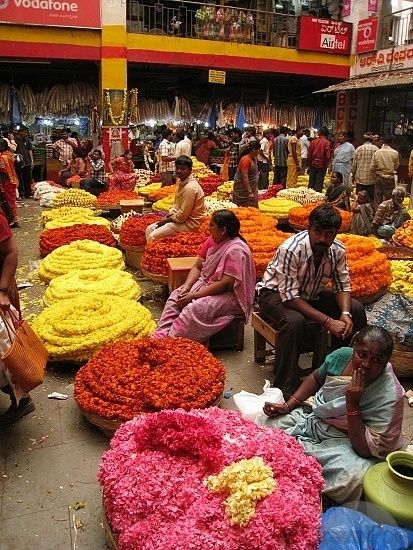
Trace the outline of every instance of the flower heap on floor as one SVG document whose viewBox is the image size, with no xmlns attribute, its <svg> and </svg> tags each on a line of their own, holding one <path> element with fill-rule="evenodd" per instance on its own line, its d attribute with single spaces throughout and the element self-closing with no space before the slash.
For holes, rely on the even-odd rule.
<svg viewBox="0 0 413 550">
<path fill-rule="evenodd" d="M 72 225 L 60 228 L 46 230 L 41 233 L 39 242 L 40 254 L 43 257 L 61 246 L 77 240 L 88 240 L 95 241 L 108 246 L 112 247 L 116 246 L 116 241 L 111 232 L 107 227 L 101 225 L 81 224 Z"/>
<path fill-rule="evenodd" d="M 311 203 L 319 203 L 324 201 L 325 195 L 307 187 L 300 186 L 296 188 L 281 189 L 277 194 L 277 198 L 284 198 L 289 199 L 299 204 L 304 205 Z"/>
<path fill-rule="evenodd" d="M 308 229 L 309 225 L 309 216 L 312 210 L 321 203 L 309 203 L 298 207 L 293 208 L 289 211 L 288 220 L 290 224 L 294 227 L 298 229 Z M 338 209 L 342 218 L 342 223 L 339 232 L 345 232 L 350 229 L 351 213 L 341 209 Z"/>
<path fill-rule="evenodd" d="M 225 377 L 225 369 L 222 363 L 218 360 L 201 344 L 185 338 L 171 338 L 151 339 L 147 338 L 139 341 L 121 342 L 109 344 L 96 353 L 77 374 L 75 380 L 75 399 L 82 410 L 110 420 L 124 421 L 129 420 L 142 413 L 181 408 L 187 410 L 211 406 L 219 399 L 224 389 Z"/>
<path fill-rule="evenodd" d="M 134 191 L 122 190 L 110 190 L 102 193 L 98 196 L 97 203 L 98 207 L 103 208 L 113 206 L 119 206 L 120 200 L 132 200 L 138 198 L 138 194 Z"/>
<path fill-rule="evenodd" d="M 395 293 L 399 293 L 403 294 L 409 298 L 413 298 L 413 261 L 397 260 L 392 260 L 390 262 L 393 281 L 389 288 L 390 292 Z"/>
<path fill-rule="evenodd" d="M 277 195 L 276 197 L 265 200 L 259 201 L 259 204 L 258 204 L 260 212 L 271 216 L 279 220 L 287 220 L 289 215 L 290 210 L 298 206 L 298 203 L 290 199 L 286 198 L 281 198 Z"/>
<path fill-rule="evenodd" d="M 96 205 L 97 200 L 95 196 L 83 190 L 79 189 L 69 189 L 64 192 L 57 195 L 56 196 L 53 201 L 53 208 L 57 208 L 67 206 L 94 208 Z"/>
<path fill-rule="evenodd" d="M 413 248 L 413 220 L 407 220 L 401 227 L 397 229 L 393 237 L 394 241 L 401 245 L 407 246 L 408 247 Z"/>
<path fill-rule="evenodd" d="M 146 237 L 145 232 L 148 226 L 151 224 L 161 220 L 165 215 L 158 213 L 152 213 L 150 214 L 141 214 L 128 218 L 122 225 L 120 231 L 120 242 L 121 246 L 131 246 L 144 248 L 146 244 Z"/>
<path fill-rule="evenodd" d="M 251 550 L 291 548 L 310 550 L 317 548 L 320 541 L 320 494 L 323 484 L 320 466 L 314 458 L 305 455 L 300 444 L 281 431 L 262 427 L 242 418 L 235 412 L 212 408 L 201 411 L 166 411 L 140 417 L 123 424 L 112 439 L 110 450 L 104 453 L 99 475 L 107 518 L 119 546 L 120 550 L 160 550 L 166 548 L 216 549 L 237 550 L 241 548 Z"/>
<path fill-rule="evenodd" d="M 158 201 L 167 197 L 174 196 L 176 191 L 177 187 L 176 185 L 168 185 L 170 186 L 165 186 L 158 189 L 155 189 L 149 193 L 148 198 L 150 201 L 154 202 Z"/>
</svg>

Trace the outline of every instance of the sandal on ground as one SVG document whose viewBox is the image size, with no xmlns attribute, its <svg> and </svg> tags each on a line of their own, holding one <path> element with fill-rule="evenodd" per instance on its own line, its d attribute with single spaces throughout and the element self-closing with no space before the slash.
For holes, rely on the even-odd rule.
<svg viewBox="0 0 413 550">
<path fill-rule="evenodd" d="M 18 407 L 12 404 L 7 411 L 0 416 L 0 426 L 10 425 L 11 424 L 18 421 L 26 415 L 34 411 L 35 409 L 35 405 L 31 397 L 23 397 L 20 401 Z"/>
</svg>

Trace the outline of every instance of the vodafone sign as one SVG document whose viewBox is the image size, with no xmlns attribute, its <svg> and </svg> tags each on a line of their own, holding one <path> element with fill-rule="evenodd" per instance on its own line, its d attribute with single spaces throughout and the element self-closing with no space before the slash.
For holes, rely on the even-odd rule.
<svg viewBox="0 0 413 550">
<path fill-rule="evenodd" d="M 0 0 L 0 23 L 26 24 L 48 26 L 66 26 L 82 28 L 101 28 L 100 5 L 100 0 Z"/>
<path fill-rule="evenodd" d="M 356 53 L 363 53 L 376 50 L 376 42 L 378 27 L 378 17 L 371 17 L 367 19 L 361 20 L 358 25 L 356 48 Z"/>
</svg>

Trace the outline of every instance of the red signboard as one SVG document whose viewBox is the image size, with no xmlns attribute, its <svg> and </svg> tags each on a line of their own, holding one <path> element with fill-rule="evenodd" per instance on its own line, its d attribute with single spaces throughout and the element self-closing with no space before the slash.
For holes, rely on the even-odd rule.
<svg viewBox="0 0 413 550">
<path fill-rule="evenodd" d="M 56 26 L 86 28 L 101 28 L 100 5 L 100 0 L 0 0 L 0 23 L 7 23 L 49 26 Z"/>
<path fill-rule="evenodd" d="M 378 27 L 378 17 L 371 17 L 366 19 L 359 21 L 357 35 L 356 49 L 356 53 L 363 53 L 373 51 L 376 49 L 376 42 Z"/>
<path fill-rule="evenodd" d="M 342 15 L 343 17 L 347 17 L 350 16 L 351 12 L 351 0 L 343 0 L 343 4 Z"/>
<path fill-rule="evenodd" d="M 377 13 L 378 9 L 378 0 L 368 0 L 368 11 L 371 12 Z"/>
<path fill-rule="evenodd" d="M 315 18 L 308 16 L 301 16 L 300 21 L 300 34 L 299 38 L 298 49 L 337 54 L 350 54 L 351 50 L 352 24 L 341 21 Z"/>
</svg>

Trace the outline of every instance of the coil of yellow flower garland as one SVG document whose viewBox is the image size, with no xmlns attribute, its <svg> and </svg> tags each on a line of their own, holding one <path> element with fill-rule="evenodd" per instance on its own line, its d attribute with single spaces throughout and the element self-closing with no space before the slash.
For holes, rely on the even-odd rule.
<svg viewBox="0 0 413 550">
<path fill-rule="evenodd" d="M 58 194 L 53 201 L 53 208 L 59 208 L 65 206 L 84 207 L 88 208 L 92 208 L 96 206 L 97 202 L 97 198 L 92 194 L 80 189 L 68 189 L 68 190 Z"/>
<path fill-rule="evenodd" d="M 54 304 L 44 309 L 34 320 L 32 325 L 34 330 L 43 342 L 48 351 L 52 361 L 85 361 L 105 343 L 121 340 L 139 339 L 151 334 L 156 326 L 148 309 L 137 302 L 116 296 L 96 295 L 81 295 Z"/>
<path fill-rule="evenodd" d="M 140 287 L 131 274 L 117 269 L 102 268 L 100 269 L 89 269 L 77 271 L 72 271 L 64 275 L 57 277 L 52 280 L 47 288 L 43 299 L 46 305 L 50 305 L 63 300 L 69 300 L 75 296 L 87 294 L 100 294 L 112 296 L 117 296 L 133 300 L 139 300 L 142 293 Z"/>
<path fill-rule="evenodd" d="M 289 212 L 292 208 L 300 206 L 298 203 L 289 199 L 275 197 L 267 200 L 260 201 L 258 205 L 260 212 L 264 213 L 273 217 L 277 219 L 287 220 Z"/>
<path fill-rule="evenodd" d="M 60 247 L 52 252 L 40 262 L 39 271 L 39 276 L 43 281 L 48 282 L 54 278 L 65 274 L 75 270 L 98 269 L 105 268 L 118 269 L 122 270 L 125 267 L 121 251 L 93 241 L 87 240 L 79 240 Z"/>
<path fill-rule="evenodd" d="M 391 293 L 400 293 L 405 295 L 410 298 L 413 298 L 413 261 L 395 260 L 390 261 L 393 280 L 391 285 L 389 289 Z"/>
<path fill-rule="evenodd" d="M 80 207 L 76 207 L 64 206 L 59 208 L 55 208 L 42 212 L 41 217 L 43 225 L 46 223 L 56 219 L 62 219 L 67 218 L 71 220 L 93 218 L 97 216 L 97 211 L 90 208 Z"/>
<path fill-rule="evenodd" d="M 152 209 L 155 211 L 169 211 L 172 207 L 174 203 L 175 197 L 175 195 L 170 195 L 168 196 L 158 200 L 152 204 Z"/>
<path fill-rule="evenodd" d="M 96 225 L 106 227 L 110 230 L 110 222 L 108 219 L 100 217 L 89 218 L 74 220 L 67 217 L 66 218 L 58 219 L 53 220 L 45 224 L 45 230 L 54 229 L 71 226 L 79 224 Z"/>
<path fill-rule="evenodd" d="M 152 183 L 147 185 L 146 185 L 143 187 L 139 188 L 139 194 L 145 197 L 148 197 L 152 191 L 153 192 L 155 190 L 159 190 L 161 187 L 161 183 Z"/>
</svg>

